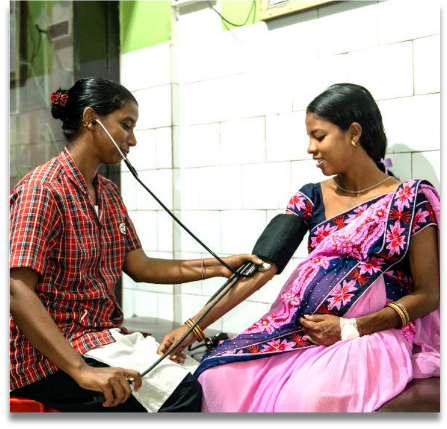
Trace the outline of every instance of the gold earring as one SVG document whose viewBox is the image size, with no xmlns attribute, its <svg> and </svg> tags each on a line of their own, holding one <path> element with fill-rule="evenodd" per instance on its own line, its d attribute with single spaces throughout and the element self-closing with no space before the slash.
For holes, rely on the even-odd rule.
<svg viewBox="0 0 447 429">
<path fill-rule="evenodd" d="M 83 121 L 83 126 L 86 127 L 90 124 L 89 123 L 88 121 Z"/>
<path fill-rule="evenodd" d="M 353 145 L 355 147 L 356 146 L 356 142 L 353 140 L 351 140 L 352 147 Z"/>
</svg>

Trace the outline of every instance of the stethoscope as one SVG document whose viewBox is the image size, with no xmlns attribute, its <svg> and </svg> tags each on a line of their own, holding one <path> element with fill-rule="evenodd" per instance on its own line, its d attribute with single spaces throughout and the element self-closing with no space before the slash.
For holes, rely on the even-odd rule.
<svg viewBox="0 0 447 429">
<path fill-rule="evenodd" d="M 179 225 L 209 253 L 228 269 L 232 274 L 227 280 L 209 300 L 206 305 L 210 304 L 203 314 L 197 318 L 194 324 L 192 324 L 182 337 L 174 344 L 150 366 L 147 369 L 140 373 L 141 377 L 145 376 L 164 360 L 168 356 L 179 347 L 182 343 L 191 333 L 194 329 L 213 308 L 228 293 L 241 277 L 251 277 L 258 271 L 262 272 L 269 270 L 272 264 L 265 260 L 261 265 L 257 265 L 252 262 L 248 261 L 235 270 L 217 255 L 187 228 L 162 202 L 140 179 L 136 171 L 106 128 L 99 119 L 93 119 L 92 122 L 93 125 L 99 124 L 104 131 L 115 146 L 126 165 L 133 176 L 144 188 Z M 94 395 L 95 402 L 104 402 L 104 396 L 100 393 Z M 133 378 L 126 379 L 132 387 L 133 385 Z"/>
</svg>

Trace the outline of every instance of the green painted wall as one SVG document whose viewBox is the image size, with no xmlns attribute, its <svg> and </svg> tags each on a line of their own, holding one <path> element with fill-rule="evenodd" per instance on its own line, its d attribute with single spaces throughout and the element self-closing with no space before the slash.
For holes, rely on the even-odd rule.
<svg viewBox="0 0 447 429">
<path fill-rule="evenodd" d="M 259 5 L 258 1 L 252 2 L 254 1 L 239 0 L 241 1 L 223 0 L 221 3 L 221 15 L 229 21 L 236 24 L 243 24 L 248 19 L 246 26 L 256 23 L 260 21 L 258 17 L 259 15 L 258 11 Z M 238 28 L 222 20 L 222 30 L 225 31 Z M 252 11 L 252 6 L 254 9 Z M 255 5 L 253 6 L 253 2 Z"/>
<path fill-rule="evenodd" d="M 171 1 L 163 0 L 158 1 L 120 1 L 120 30 L 121 52 L 125 53 L 156 45 L 171 40 Z"/>
<path fill-rule="evenodd" d="M 167 0 L 143 1 L 120 1 L 120 30 L 121 52 L 126 53 L 170 41 L 172 36 L 171 7 L 171 1 Z M 246 26 L 255 23 L 260 22 L 258 15 L 259 2 L 243 0 L 238 1 L 230 0 L 223 0 L 221 4 L 221 13 L 227 20 L 236 24 L 242 24 L 247 20 Z M 222 20 L 222 30 L 225 31 L 238 28 Z"/>
</svg>

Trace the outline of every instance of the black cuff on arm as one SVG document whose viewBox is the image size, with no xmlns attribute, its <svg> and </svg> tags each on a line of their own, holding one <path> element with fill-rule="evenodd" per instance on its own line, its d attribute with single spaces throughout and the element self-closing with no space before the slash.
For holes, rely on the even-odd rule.
<svg viewBox="0 0 447 429">
<path fill-rule="evenodd" d="M 271 220 L 258 239 L 253 249 L 252 253 L 271 262 L 275 263 L 278 269 L 277 274 L 282 272 L 300 244 L 308 228 L 303 218 L 295 215 L 279 214 Z"/>
</svg>

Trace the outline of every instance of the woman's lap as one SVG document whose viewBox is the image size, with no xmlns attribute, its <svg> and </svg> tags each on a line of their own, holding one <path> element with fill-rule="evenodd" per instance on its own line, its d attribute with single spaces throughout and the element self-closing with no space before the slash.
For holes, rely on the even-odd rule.
<svg viewBox="0 0 447 429">
<path fill-rule="evenodd" d="M 285 353 L 272 357 L 228 364 L 211 368 L 200 375 L 199 380 L 202 384 L 204 397 L 202 410 L 213 412 L 365 412 L 372 411 L 402 391 L 412 376 L 412 370 L 409 345 L 399 332 L 393 330 L 362 337 L 351 341 L 339 342 L 329 348 L 321 346 Z M 233 391 L 229 395 L 221 387 L 222 383 L 231 384 Z"/>
</svg>

